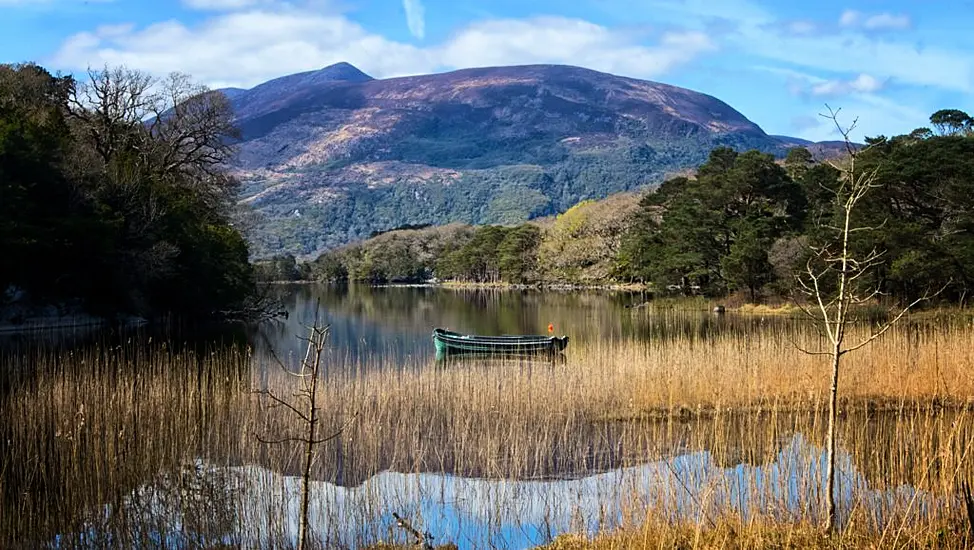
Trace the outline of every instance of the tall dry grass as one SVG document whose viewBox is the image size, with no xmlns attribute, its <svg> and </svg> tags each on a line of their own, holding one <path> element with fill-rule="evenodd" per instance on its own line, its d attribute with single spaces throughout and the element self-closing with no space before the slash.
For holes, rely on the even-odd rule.
<svg viewBox="0 0 974 550">
<path fill-rule="evenodd" d="M 320 448 L 312 476 L 338 487 L 359 487 L 378 472 L 433 472 L 488 479 L 534 480 L 581 477 L 617 469 L 656 465 L 668 480 L 650 491 L 636 483 L 612 489 L 628 505 L 596 522 L 607 530 L 656 542 L 643 547 L 710 547 L 728 525 L 749 537 L 735 547 L 761 547 L 759 535 L 799 534 L 820 516 L 820 458 L 828 377 L 825 361 L 797 350 L 796 344 L 813 350 L 819 339 L 810 328 L 794 328 L 693 339 L 572 343 L 566 364 L 479 361 L 437 364 L 418 359 L 407 365 L 387 365 L 378 353 L 343 371 L 328 374 L 320 391 L 323 434 L 350 423 L 340 438 Z M 300 431 L 293 417 L 251 390 L 268 388 L 283 396 L 299 386 L 268 360 L 234 347 L 200 353 L 132 344 L 116 348 L 5 359 L 0 434 L 2 438 L 0 546 L 42 544 L 61 534 L 62 547 L 179 545 L 193 547 L 246 545 L 256 537 L 285 548 L 292 543 L 286 496 L 270 477 L 255 489 L 240 479 L 241 468 L 256 466 L 286 475 L 298 475 L 303 455 L 299 444 L 266 445 L 259 440 Z M 870 544 L 922 540 L 937 533 L 959 542 L 964 512 L 958 489 L 972 477 L 971 448 L 974 442 L 972 325 L 902 328 L 848 358 L 839 389 L 845 400 L 839 439 L 848 475 L 842 499 L 847 532 Z M 388 502 L 366 499 L 315 527 L 322 546 L 341 539 L 352 523 L 376 523 L 354 535 L 362 544 L 389 537 L 386 511 L 418 496 L 406 488 Z M 487 514 L 498 524 L 518 521 L 505 510 L 513 501 L 485 495 Z M 259 515 L 242 513 L 255 498 L 266 502 Z M 790 472 L 775 485 L 763 478 L 777 470 Z M 654 525 L 652 538 L 639 526 Z"/>
</svg>

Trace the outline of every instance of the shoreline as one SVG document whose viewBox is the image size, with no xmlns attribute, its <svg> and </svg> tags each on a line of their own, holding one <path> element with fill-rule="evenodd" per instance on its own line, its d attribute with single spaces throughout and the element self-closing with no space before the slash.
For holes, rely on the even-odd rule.
<svg viewBox="0 0 974 550">
<path fill-rule="evenodd" d="M 285 280 L 261 281 L 259 285 L 313 285 L 317 284 L 326 285 L 358 285 L 376 288 L 443 288 L 466 289 L 517 290 L 547 290 L 570 291 L 605 290 L 624 292 L 652 292 L 651 285 L 639 283 L 615 283 L 593 284 L 559 283 L 543 283 L 527 284 L 505 283 L 480 283 L 453 281 L 442 281 L 371 283 L 360 281 L 347 281 L 339 282 L 331 281 Z"/>
<path fill-rule="evenodd" d="M 51 317 L 53 316 L 27 318 L 22 323 L 0 322 L 0 335 L 7 335 L 48 331 L 58 331 L 84 328 L 88 329 L 103 328 L 113 325 L 112 321 L 106 318 L 82 314 Z M 127 317 L 118 321 L 121 326 L 127 328 L 141 326 L 147 324 L 148 320 L 138 317 Z"/>
</svg>

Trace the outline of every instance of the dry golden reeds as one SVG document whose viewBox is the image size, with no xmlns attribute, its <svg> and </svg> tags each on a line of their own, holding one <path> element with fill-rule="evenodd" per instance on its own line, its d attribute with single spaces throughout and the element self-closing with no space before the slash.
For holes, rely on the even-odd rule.
<svg viewBox="0 0 974 550">
<path fill-rule="evenodd" d="M 379 472 L 455 474 L 463 478 L 534 481 L 567 478 L 584 480 L 600 472 L 629 471 L 614 485 L 599 477 L 613 500 L 593 521 L 611 535 L 596 542 L 561 539 L 550 548 L 717 548 L 803 547 L 848 548 L 893 545 L 914 548 L 939 535 L 947 548 L 962 539 L 965 514 L 959 488 L 973 477 L 974 413 L 968 407 L 974 397 L 974 326 L 959 324 L 939 327 L 903 326 L 849 359 L 841 381 L 843 416 L 839 432 L 843 470 L 845 539 L 821 541 L 810 525 L 820 514 L 820 460 L 828 366 L 797 348 L 814 349 L 819 337 L 805 326 L 693 338 L 574 342 L 564 365 L 522 361 L 386 364 L 378 353 L 343 371 L 326 374 L 318 394 L 323 434 L 348 425 L 340 437 L 317 451 L 313 476 L 324 484 L 314 509 L 325 518 L 314 527 L 323 546 L 355 525 L 354 540 L 364 544 L 390 538 L 384 512 L 419 498 L 439 498 L 410 489 L 408 480 L 396 490 L 364 484 Z M 254 390 L 294 391 L 294 380 L 241 348 L 205 352 L 132 344 L 109 349 L 5 358 L 0 435 L 2 439 L 0 545 L 43 545 L 60 534 L 62 547 L 152 545 L 166 531 L 173 546 L 247 545 L 258 538 L 267 545 L 286 547 L 294 543 L 287 511 L 292 504 L 284 482 L 270 474 L 297 475 L 305 457 L 300 445 L 265 445 L 256 436 L 294 430 L 294 418 L 268 405 Z M 520 511 L 519 495 L 477 485 L 467 491 L 484 499 L 476 512 L 499 524 L 536 522 L 535 512 Z M 543 504 L 559 514 L 557 494 Z M 558 518 L 554 534 L 572 526 Z"/>
</svg>

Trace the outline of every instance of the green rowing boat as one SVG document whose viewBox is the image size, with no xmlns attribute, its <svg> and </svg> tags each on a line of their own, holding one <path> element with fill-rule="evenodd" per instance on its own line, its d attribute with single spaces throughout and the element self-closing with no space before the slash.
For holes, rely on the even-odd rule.
<svg viewBox="0 0 974 550">
<path fill-rule="evenodd" d="M 434 328 L 432 336 L 436 351 L 437 358 L 442 358 L 448 355 L 470 355 L 468 354 L 495 356 L 552 355 L 562 352 L 568 344 L 568 336 L 552 337 L 528 335 L 524 336 L 492 336 L 466 335 L 439 328 Z"/>
</svg>

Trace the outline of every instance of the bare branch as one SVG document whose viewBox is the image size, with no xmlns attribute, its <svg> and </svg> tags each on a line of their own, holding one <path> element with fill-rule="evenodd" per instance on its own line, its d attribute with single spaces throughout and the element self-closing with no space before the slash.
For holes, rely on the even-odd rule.
<svg viewBox="0 0 974 550">
<path fill-rule="evenodd" d="M 901 309 L 899 313 L 892 319 L 883 324 L 880 328 L 862 341 L 857 344 L 841 350 L 842 355 L 859 349 L 867 345 L 881 336 L 891 328 L 905 315 L 914 307 L 920 303 L 931 299 L 942 293 L 953 281 L 949 281 L 942 288 L 932 294 L 928 292 L 916 299 L 908 305 Z"/>
<path fill-rule="evenodd" d="M 286 408 L 298 415 L 303 421 L 309 422 L 310 420 L 306 415 L 290 403 L 281 399 L 268 390 L 256 390 L 252 393 L 268 397 L 278 405 Z"/>
<path fill-rule="evenodd" d="M 280 438 L 274 439 L 267 439 L 263 438 L 260 434 L 254 433 L 255 437 L 263 444 L 274 445 L 286 443 L 303 443 L 307 444 L 308 440 L 304 438 L 298 437 L 290 437 L 288 436 Z"/>
<path fill-rule="evenodd" d="M 803 347 L 795 341 L 793 339 L 791 342 L 794 347 L 799 351 L 805 354 L 815 356 L 826 356 L 831 355 L 831 351 L 815 351 L 809 350 Z"/>
</svg>

